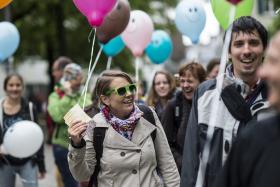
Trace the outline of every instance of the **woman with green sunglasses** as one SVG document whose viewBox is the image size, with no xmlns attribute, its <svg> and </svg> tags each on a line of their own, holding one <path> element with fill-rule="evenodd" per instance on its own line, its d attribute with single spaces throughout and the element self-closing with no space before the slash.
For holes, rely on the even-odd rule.
<svg viewBox="0 0 280 187">
<path fill-rule="evenodd" d="M 109 70 L 111 71 L 105 71 L 97 81 L 95 91 L 100 103 L 101 111 L 93 117 L 95 127 L 103 127 L 107 129 L 103 143 L 103 153 L 100 162 L 100 171 L 97 178 L 98 187 L 106 187 L 110 186 L 123 187 L 123 186 L 156 187 L 164 186 L 171 187 L 180 187 L 180 180 L 178 171 L 167 141 L 164 131 L 157 116 L 153 110 L 153 114 L 155 121 L 154 125 L 143 118 L 143 113 L 134 102 L 134 97 L 136 93 L 136 86 L 128 75 L 123 72 Z M 70 136 L 72 141 L 69 147 L 69 154 L 68 159 L 71 172 L 76 180 L 81 181 L 88 180 L 94 171 L 96 164 L 96 155 L 93 142 L 93 133 L 84 122 L 75 121 L 68 130 Z M 156 130 L 156 136 L 153 141 L 151 134 Z M 85 136 L 80 135 L 86 131 Z"/>
</svg>

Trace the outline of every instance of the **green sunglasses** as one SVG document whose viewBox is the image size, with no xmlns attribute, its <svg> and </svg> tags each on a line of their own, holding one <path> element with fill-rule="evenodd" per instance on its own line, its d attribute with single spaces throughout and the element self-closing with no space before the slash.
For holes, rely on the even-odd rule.
<svg viewBox="0 0 280 187">
<path fill-rule="evenodd" d="M 134 95 L 136 93 L 137 87 L 136 89 L 136 84 L 130 84 L 128 85 L 123 87 L 108 89 L 110 90 L 105 91 L 105 95 L 108 96 L 112 94 L 113 92 L 119 96 L 124 96 L 129 92 Z"/>
</svg>

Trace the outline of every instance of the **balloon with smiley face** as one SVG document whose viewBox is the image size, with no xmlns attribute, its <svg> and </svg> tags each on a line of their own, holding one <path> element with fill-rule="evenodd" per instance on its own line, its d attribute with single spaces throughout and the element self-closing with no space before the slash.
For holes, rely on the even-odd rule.
<svg viewBox="0 0 280 187">
<path fill-rule="evenodd" d="M 203 6 L 200 2 L 196 1 L 187 0 L 185 1 L 181 1 L 176 8 L 176 12 L 175 23 L 178 30 L 184 35 L 189 37 L 194 44 L 197 44 L 199 41 L 199 37 L 205 26 L 206 22 L 206 16 L 205 11 Z"/>
<path fill-rule="evenodd" d="M 153 63 L 158 64 L 160 64 L 166 61 L 169 57 L 172 51 L 173 46 L 172 43 L 170 36 L 164 31 L 160 30 L 157 30 L 153 32 L 151 41 L 145 50 L 145 51 L 147 55 Z"/>
<path fill-rule="evenodd" d="M 142 55 L 144 50 L 150 42 L 154 28 L 153 23 L 149 15 L 146 13 L 140 10 L 132 10 L 130 14 L 130 19 L 128 24 L 126 28 L 122 34 L 121 33 L 121 37 L 126 45 L 132 52 L 135 57 L 138 57 Z"/>
</svg>

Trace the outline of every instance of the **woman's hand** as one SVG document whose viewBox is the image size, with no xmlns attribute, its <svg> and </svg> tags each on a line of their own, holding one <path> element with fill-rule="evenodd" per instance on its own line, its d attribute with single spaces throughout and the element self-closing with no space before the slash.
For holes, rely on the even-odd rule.
<svg viewBox="0 0 280 187">
<path fill-rule="evenodd" d="M 46 172 L 39 172 L 38 175 L 38 179 L 42 180 L 43 179 L 45 178 L 46 174 Z"/>
<path fill-rule="evenodd" d="M 75 146 L 79 146 L 81 144 L 82 136 L 83 138 L 82 134 L 87 128 L 87 124 L 84 122 L 78 121 L 74 121 L 70 126 L 68 129 L 68 132 L 69 136 L 71 139 L 74 145 Z"/>
<path fill-rule="evenodd" d="M 62 86 L 66 95 L 71 96 L 72 94 L 71 82 L 70 81 L 66 81 L 62 83 Z"/>
</svg>

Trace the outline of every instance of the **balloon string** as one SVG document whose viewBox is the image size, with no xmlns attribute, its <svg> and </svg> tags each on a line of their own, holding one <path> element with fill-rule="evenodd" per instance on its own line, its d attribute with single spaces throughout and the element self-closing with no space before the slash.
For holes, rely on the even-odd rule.
<svg viewBox="0 0 280 187">
<path fill-rule="evenodd" d="M 95 34 L 94 32 L 93 42 L 92 43 L 91 52 L 89 65 L 88 69 L 87 80 L 90 72 L 93 56 L 94 47 L 95 39 Z M 81 96 L 83 96 L 86 90 L 86 87 L 84 87 L 82 91 Z M 96 31 L 96 29 L 92 29 L 89 35 L 90 36 L 93 30 Z"/>
<path fill-rule="evenodd" d="M 88 74 L 89 74 L 92 62 L 93 53 L 94 49 L 95 40 L 96 34 L 96 27 L 95 29 L 92 29 L 90 34 L 90 36 L 93 30 L 94 30 L 94 35 L 92 45 L 91 52 L 91 56 L 88 70 Z"/>
<path fill-rule="evenodd" d="M 230 10 L 229 19 L 229 24 L 232 24 L 235 19 L 236 7 L 235 6 L 231 6 Z"/>
<path fill-rule="evenodd" d="M 90 38 L 92 34 L 93 30 L 94 31 L 96 30 L 92 28 L 88 36 L 88 41 L 90 44 Z"/>
<path fill-rule="evenodd" d="M 111 65 L 112 61 L 112 57 L 109 57 L 107 63 L 106 70 L 110 70 Z"/>
<path fill-rule="evenodd" d="M 137 84 L 139 81 L 139 61 L 140 61 L 139 57 L 136 57 L 135 62 L 135 78 Z"/>
<path fill-rule="evenodd" d="M 280 11 L 280 8 L 278 10 L 277 9 L 275 13 L 277 16 Z"/>
<path fill-rule="evenodd" d="M 138 57 L 136 57 L 135 62 L 135 79 L 137 86 L 139 82 L 139 68 L 140 58 Z M 136 99 L 138 99 L 138 89 L 136 89 Z"/>
<path fill-rule="evenodd" d="M 198 173 L 195 187 L 202 187 L 204 183 L 205 177 L 205 173 L 207 165 L 209 159 L 211 144 L 215 128 L 215 125 L 217 121 L 217 117 L 219 112 L 221 108 L 221 102 L 219 102 L 220 96 L 220 92 L 222 91 L 222 87 L 224 79 L 224 74 L 226 66 L 226 62 L 228 58 L 228 52 L 232 30 L 232 24 L 231 24 L 226 35 L 225 41 L 223 47 L 220 66 L 219 68 L 219 72 L 217 80 L 217 83 L 215 91 L 216 91 L 216 94 L 213 99 L 213 103 L 211 105 L 211 113 L 208 127 L 207 132 L 206 140 L 202 154 L 201 160 L 200 161 Z M 226 158 L 223 154 L 223 162 L 224 162 Z"/>
<path fill-rule="evenodd" d="M 98 53 L 94 63 L 91 69 L 86 82 L 84 90 L 85 90 L 84 97 L 83 105 L 83 109 L 84 111 L 85 104 L 87 93 L 89 82 L 91 78 L 93 72 L 96 66 L 101 54 L 103 46 L 101 46 Z"/>
</svg>

